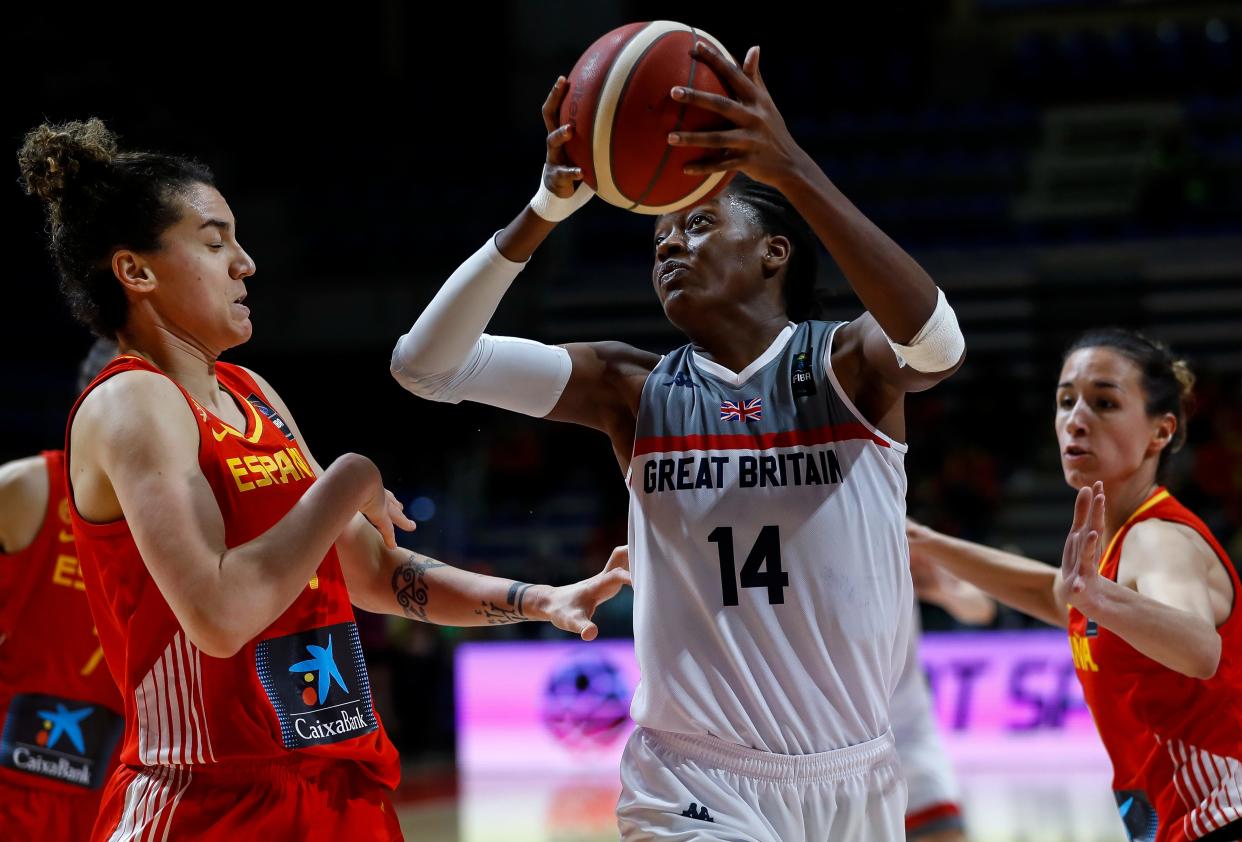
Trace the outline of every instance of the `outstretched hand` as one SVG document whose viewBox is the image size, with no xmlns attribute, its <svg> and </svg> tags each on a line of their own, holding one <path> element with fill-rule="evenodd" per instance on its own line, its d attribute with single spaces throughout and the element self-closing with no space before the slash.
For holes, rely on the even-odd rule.
<svg viewBox="0 0 1242 842">
<path fill-rule="evenodd" d="M 405 515 L 404 508 L 392 492 L 380 486 L 376 493 L 360 511 L 366 518 L 380 533 L 387 548 L 396 550 L 395 527 L 407 532 L 413 531 L 416 527 L 416 523 Z"/>
<path fill-rule="evenodd" d="M 598 628 L 592 621 L 593 614 L 597 607 L 617 594 L 623 586 L 631 584 L 630 574 L 628 568 L 628 547 L 615 548 L 603 571 L 587 579 L 571 585 L 554 588 L 548 598 L 546 610 L 548 618 L 557 628 L 578 634 L 586 641 L 594 640 L 598 633 Z"/>
<path fill-rule="evenodd" d="M 1064 547 L 1061 574 L 1054 587 L 1058 600 L 1074 606 L 1087 615 L 1099 595 L 1102 578 L 1099 573 L 1102 537 L 1105 531 L 1105 498 L 1102 482 L 1097 481 L 1093 486 L 1081 488 L 1076 499 L 1073 522 Z"/>
<path fill-rule="evenodd" d="M 671 94 L 674 100 L 718 114 L 733 124 L 734 128 L 714 131 L 676 132 L 669 135 L 669 145 L 699 147 L 711 150 L 721 150 L 722 154 L 686 164 L 686 174 L 704 175 L 721 171 L 738 170 L 757 180 L 777 187 L 796 170 L 805 154 L 794 140 L 766 87 L 759 69 L 760 47 L 750 47 L 741 69 L 705 42 L 698 42 L 691 51 L 692 57 L 707 64 L 733 93 L 733 98 L 683 87 L 673 87 Z"/>
</svg>

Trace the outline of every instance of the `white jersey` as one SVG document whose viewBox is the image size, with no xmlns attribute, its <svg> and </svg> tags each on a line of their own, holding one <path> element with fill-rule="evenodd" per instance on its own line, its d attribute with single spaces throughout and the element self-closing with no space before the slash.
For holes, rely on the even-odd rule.
<svg viewBox="0 0 1242 842">
<path fill-rule="evenodd" d="M 831 338 L 841 323 L 811 322 L 787 326 L 760 357 L 737 375 L 684 347 L 664 357 L 648 377 L 642 394 L 628 479 L 630 494 L 629 542 L 635 598 L 635 645 L 642 678 L 632 706 L 632 718 L 644 727 L 693 735 L 711 735 L 736 744 L 788 755 L 824 752 L 877 739 L 889 731 L 889 702 L 906 654 L 913 595 L 905 533 L 904 447 L 864 420 L 840 388 L 830 366 Z"/>
</svg>

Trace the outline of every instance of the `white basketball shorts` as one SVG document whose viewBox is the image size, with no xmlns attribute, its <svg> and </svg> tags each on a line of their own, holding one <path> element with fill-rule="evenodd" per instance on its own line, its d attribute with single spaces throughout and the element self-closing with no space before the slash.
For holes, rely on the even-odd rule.
<svg viewBox="0 0 1242 842">
<path fill-rule="evenodd" d="M 712 738 L 637 728 L 627 744 L 621 763 L 622 790 L 617 811 L 621 840 L 715 840 L 731 842 L 793 842 L 797 840 L 850 840 L 854 842 L 901 842 L 905 839 L 904 822 L 906 791 L 891 733 L 856 746 L 812 755 L 790 756 L 751 749 Z"/>
</svg>

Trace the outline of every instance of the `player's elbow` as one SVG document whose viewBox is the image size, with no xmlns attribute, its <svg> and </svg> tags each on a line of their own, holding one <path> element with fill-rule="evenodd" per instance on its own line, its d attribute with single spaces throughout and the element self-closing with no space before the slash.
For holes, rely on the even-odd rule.
<svg viewBox="0 0 1242 842">
<path fill-rule="evenodd" d="M 182 624 L 190 642 L 202 653 L 210 657 L 225 659 L 232 657 L 242 650 L 249 639 L 217 624 L 205 623 Z"/>
<path fill-rule="evenodd" d="M 412 358 L 406 345 L 408 334 L 402 336 L 397 342 L 390 360 L 390 374 L 402 388 L 424 399 L 436 401 L 446 400 L 443 394 L 444 375 L 422 373 L 417 359 Z"/>
<path fill-rule="evenodd" d="M 1187 666 L 1187 675 L 1196 679 L 1205 680 L 1213 678 L 1219 669 L 1221 654 L 1221 644 L 1220 635 L 1214 631 L 1209 642 L 1204 646 L 1197 649 L 1191 661 Z"/>
<path fill-rule="evenodd" d="M 239 616 L 226 605 L 211 607 L 209 599 L 202 599 L 201 604 L 178 616 L 178 620 L 189 641 L 203 654 L 216 658 L 230 658 L 239 653 L 260 629 L 253 629 L 245 623 L 245 618 Z"/>
</svg>

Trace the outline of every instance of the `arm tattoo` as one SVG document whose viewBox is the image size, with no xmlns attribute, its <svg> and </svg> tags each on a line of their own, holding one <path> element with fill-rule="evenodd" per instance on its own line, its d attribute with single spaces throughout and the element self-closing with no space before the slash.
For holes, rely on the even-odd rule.
<svg viewBox="0 0 1242 842">
<path fill-rule="evenodd" d="M 528 619 L 524 613 L 524 599 L 527 592 L 533 585 L 518 582 L 514 582 L 510 587 L 507 594 L 505 606 L 499 606 L 491 601 L 483 601 L 481 609 L 476 609 L 474 613 L 483 617 L 492 625 L 517 623 Z"/>
<path fill-rule="evenodd" d="M 428 621 L 426 608 L 429 601 L 429 591 L 426 575 L 429 570 L 446 565 L 440 562 L 412 552 L 407 561 L 395 570 L 392 577 L 392 588 L 398 602 L 407 616 L 424 621 Z"/>
</svg>

